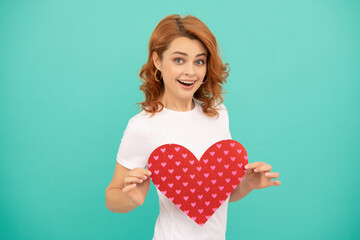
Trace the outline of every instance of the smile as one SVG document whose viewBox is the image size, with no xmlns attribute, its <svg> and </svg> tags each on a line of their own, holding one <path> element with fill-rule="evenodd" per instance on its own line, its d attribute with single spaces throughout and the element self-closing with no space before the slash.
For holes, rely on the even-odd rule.
<svg viewBox="0 0 360 240">
<path fill-rule="evenodd" d="M 177 80 L 178 82 L 185 86 L 189 86 L 193 85 L 196 81 L 183 81 Z"/>
</svg>

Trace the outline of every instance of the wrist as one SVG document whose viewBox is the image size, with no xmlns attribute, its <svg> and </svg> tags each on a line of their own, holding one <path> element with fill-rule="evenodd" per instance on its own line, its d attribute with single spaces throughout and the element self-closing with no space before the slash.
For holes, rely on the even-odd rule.
<svg viewBox="0 0 360 240">
<path fill-rule="evenodd" d="M 234 202 L 239 200 L 243 198 L 250 193 L 253 189 L 248 185 L 246 181 L 241 181 L 237 187 L 232 193 L 230 196 L 230 202 Z"/>
<path fill-rule="evenodd" d="M 245 193 L 243 194 L 247 194 L 249 193 L 253 190 L 246 180 L 245 181 L 241 181 L 240 184 L 239 188 L 240 192 Z"/>
</svg>

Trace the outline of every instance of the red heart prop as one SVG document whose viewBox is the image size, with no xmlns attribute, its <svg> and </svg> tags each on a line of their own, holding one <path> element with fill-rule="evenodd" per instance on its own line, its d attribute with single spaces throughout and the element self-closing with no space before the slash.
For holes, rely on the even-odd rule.
<svg viewBox="0 0 360 240">
<path fill-rule="evenodd" d="M 176 144 L 165 144 L 158 147 L 151 153 L 148 162 L 148 168 L 152 173 L 151 178 L 155 186 L 170 200 L 186 214 L 197 223 L 202 226 L 214 213 L 229 196 L 238 185 L 242 179 L 245 173 L 245 166 L 248 162 L 247 154 L 245 148 L 238 142 L 234 140 L 222 140 L 215 143 L 207 149 L 200 159 L 200 161 L 195 157 L 193 153 L 183 146 Z"/>
</svg>

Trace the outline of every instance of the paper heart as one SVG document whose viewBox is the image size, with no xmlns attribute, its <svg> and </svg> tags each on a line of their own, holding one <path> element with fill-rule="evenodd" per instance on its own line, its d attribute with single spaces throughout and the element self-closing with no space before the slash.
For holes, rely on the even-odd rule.
<svg viewBox="0 0 360 240">
<path fill-rule="evenodd" d="M 151 179 L 156 187 L 181 210 L 197 223 L 202 226 L 231 194 L 241 181 L 245 173 L 245 166 L 248 162 L 247 154 L 245 149 L 239 142 L 229 139 L 219 141 L 215 143 L 207 149 L 201 157 L 199 161 L 189 149 L 177 144 L 165 144 L 158 147 L 151 153 L 148 162 L 148 169 L 152 172 Z"/>
</svg>

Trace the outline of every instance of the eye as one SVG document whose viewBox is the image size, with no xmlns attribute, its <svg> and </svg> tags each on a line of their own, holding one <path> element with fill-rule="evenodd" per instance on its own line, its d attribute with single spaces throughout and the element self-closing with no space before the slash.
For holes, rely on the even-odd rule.
<svg viewBox="0 0 360 240">
<path fill-rule="evenodd" d="M 195 62 L 199 65 L 202 65 L 206 62 L 203 60 L 198 60 Z"/>
<path fill-rule="evenodd" d="M 184 60 L 180 58 L 176 58 L 174 59 L 175 63 L 182 63 L 183 61 Z"/>
</svg>

